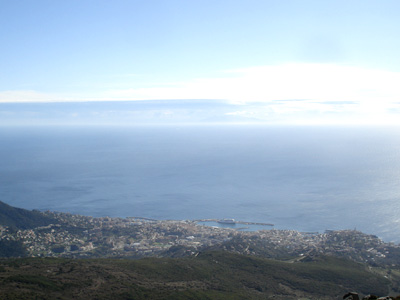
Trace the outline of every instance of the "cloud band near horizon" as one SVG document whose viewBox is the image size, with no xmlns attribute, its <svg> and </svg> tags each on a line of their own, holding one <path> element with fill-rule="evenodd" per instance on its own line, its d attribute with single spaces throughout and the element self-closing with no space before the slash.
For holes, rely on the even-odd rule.
<svg viewBox="0 0 400 300">
<path fill-rule="evenodd" d="M 242 108 L 232 112 L 242 115 L 246 114 L 245 106 L 253 103 L 271 104 L 272 113 L 276 116 L 290 114 L 294 115 L 309 114 L 314 112 L 333 113 L 337 116 L 344 115 L 363 115 L 365 119 L 373 119 L 377 122 L 397 119 L 400 108 L 400 90 L 398 86 L 400 79 L 400 73 L 349 66 L 329 64 L 284 64 L 272 66 L 264 66 L 231 70 L 224 71 L 219 77 L 190 79 L 186 81 L 176 82 L 165 82 L 159 85 L 135 86 L 135 82 L 125 88 L 110 90 L 105 89 L 87 90 L 83 92 L 67 91 L 60 93 L 49 93 L 34 90 L 24 91 L 0 91 L 0 103 L 11 102 L 73 102 L 96 101 L 121 101 L 185 99 L 216 99 L 225 100 Z"/>
</svg>

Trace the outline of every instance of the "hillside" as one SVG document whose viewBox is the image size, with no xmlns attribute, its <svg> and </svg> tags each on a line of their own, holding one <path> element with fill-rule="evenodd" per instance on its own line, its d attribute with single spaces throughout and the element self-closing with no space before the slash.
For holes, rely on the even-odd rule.
<svg viewBox="0 0 400 300">
<path fill-rule="evenodd" d="M 37 211 L 32 211 L 24 209 L 18 208 L 13 207 L 1 201 L 0 202 L 0 225 L 11 227 L 14 227 L 20 229 L 27 229 L 34 228 L 40 226 L 46 226 L 56 221 L 55 220 Z"/>
<path fill-rule="evenodd" d="M 266 230 L 258 232 L 246 232 L 198 225 L 195 221 L 151 220 L 136 217 L 128 218 L 95 218 L 65 213 L 29 211 L 0 203 L 0 258 L 0 291 L 3 299 L 233 299 L 322 299 L 340 299 L 346 292 L 356 291 L 362 294 L 375 294 L 379 295 L 396 294 L 400 291 L 399 246 L 382 242 L 377 237 L 350 230 L 345 230 L 320 234 L 310 234 L 287 230 Z"/>
<path fill-rule="evenodd" d="M 13 207 L 5 203 L 0 201 L 0 227 L 8 227 L 7 231 L 12 232 L 18 230 L 25 230 L 35 228 L 41 226 L 46 226 L 52 223 L 56 223 L 56 220 L 37 211 L 32 211 L 24 209 L 18 208 Z M 27 255 L 26 247 L 24 246 L 23 241 L 13 238 L 2 238 L 0 233 L 0 257 L 19 257 Z"/>
<path fill-rule="evenodd" d="M 372 293 L 384 296 L 387 292 L 388 280 L 381 276 L 368 272 L 364 265 L 341 259 L 326 257 L 310 262 L 300 262 L 292 263 L 222 252 L 206 252 L 193 257 L 175 259 L 167 258 L 149 258 L 138 260 L 119 260 L 107 259 L 83 260 L 55 258 L 27 258 L 0 260 L 0 293 L 3 299 L 153 299 L 267 299 L 271 297 L 275 299 L 298 299 L 302 297 L 313 299 L 339 299 L 348 291 L 355 290 L 365 294 Z"/>
</svg>

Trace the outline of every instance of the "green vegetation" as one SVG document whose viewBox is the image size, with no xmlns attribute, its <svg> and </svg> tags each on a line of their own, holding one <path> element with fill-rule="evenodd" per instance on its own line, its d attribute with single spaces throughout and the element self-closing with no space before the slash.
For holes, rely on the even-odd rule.
<svg viewBox="0 0 400 300">
<path fill-rule="evenodd" d="M 339 298 L 349 291 L 356 291 L 362 294 L 375 294 L 379 295 L 396 294 L 400 293 L 400 246 L 382 243 L 378 238 L 355 231 L 346 230 L 315 235 L 302 234 L 298 232 L 273 230 L 249 233 L 198 226 L 193 222 L 167 221 L 148 222 L 117 218 L 97 218 L 61 213 L 30 211 L 12 207 L 0 202 L 0 261 L 0 299 L 212 299 L 332 299 Z"/>
<path fill-rule="evenodd" d="M 0 240 L 0 257 L 22 257 L 27 255 L 27 251 L 26 251 L 25 247 L 21 241 L 4 240 Z"/>
<path fill-rule="evenodd" d="M 137 260 L 98 259 L 84 260 L 53 258 L 25 258 L 0 260 L 0 293 L 3 299 L 151 299 L 266 299 L 273 296 L 277 299 L 297 299 L 303 297 L 311 299 L 335 299 L 350 290 L 356 290 L 361 293 L 383 295 L 387 294 L 389 281 L 380 275 L 369 272 L 363 265 L 351 261 L 325 256 L 309 262 L 285 262 L 218 251 L 201 253 L 196 257 L 176 258 L 148 258 Z"/>
<path fill-rule="evenodd" d="M 3 281 L 8 282 L 14 282 L 27 285 L 31 285 L 35 286 L 35 285 L 45 290 L 56 291 L 61 289 L 57 286 L 57 283 L 43 276 L 39 275 L 15 275 L 13 276 L 8 277 Z"/>
<path fill-rule="evenodd" d="M 46 226 L 57 221 L 53 219 L 44 215 L 38 211 L 32 211 L 24 209 L 18 208 L 13 207 L 5 203 L 0 201 L 0 225 L 8 226 L 12 228 L 14 227 L 20 229 L 25 229 L 34 228 L 40 226 Z"/>
</svg>

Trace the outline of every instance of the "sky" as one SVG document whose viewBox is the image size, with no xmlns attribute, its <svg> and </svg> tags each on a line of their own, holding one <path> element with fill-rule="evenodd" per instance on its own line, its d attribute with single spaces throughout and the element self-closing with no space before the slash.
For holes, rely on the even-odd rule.
<svg viewBox="0 0 400 300">
<path fill-rule="evenodd" d="M 0 0 L 0 117 L 3 110 L 1 104 L 43 102 L 137 101 L 203 100 L 224 101 L 231 106 L 221 112 L 224 116 L 237 116 L 263 122 L 330 124 L 400 124 L 400 54 L 400 20 L 398 16 L 400 1 L 341 0 L 329 1 L 213 0 L 191 1 L 117 0 L 70 0 L 66 1 L 42 0 Z"/>
</svg>

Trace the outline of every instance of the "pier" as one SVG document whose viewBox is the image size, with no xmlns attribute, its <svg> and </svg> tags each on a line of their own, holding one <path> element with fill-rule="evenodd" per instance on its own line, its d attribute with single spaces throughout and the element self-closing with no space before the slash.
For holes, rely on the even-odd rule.
<svg viewBox="0 0 400 300">
<path fill-rule="evenodd" d="M 253 222 L 239 221 L 235 221 L 231 224 L 251 225 L 268 226 L 273 226 L 275 225 L 271 223 L 257 222 Z M 217 223 L 221 221 L 223 219 L 200 219 L 198 220 L 192 220 L 195 222 L 217 222 Z"/>
</svg>

